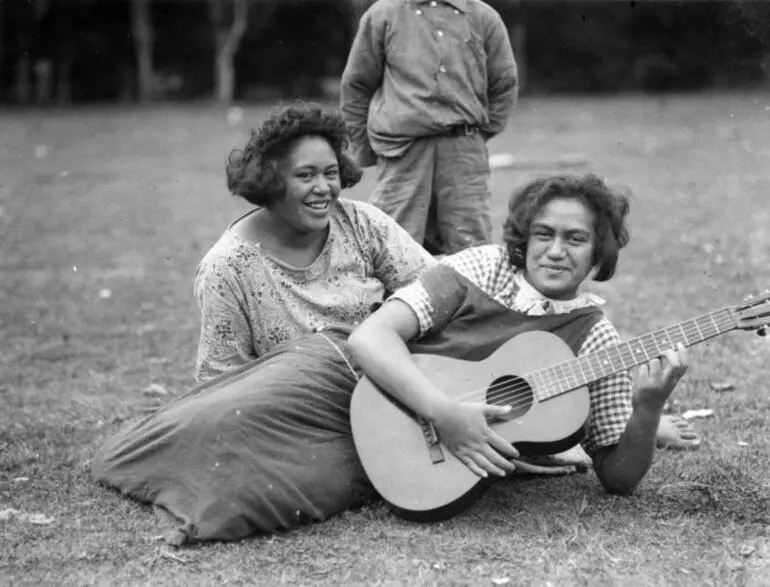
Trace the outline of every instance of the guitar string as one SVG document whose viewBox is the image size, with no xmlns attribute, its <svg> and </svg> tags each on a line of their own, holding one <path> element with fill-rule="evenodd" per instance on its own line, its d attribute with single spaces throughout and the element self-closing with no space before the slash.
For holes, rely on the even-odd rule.
<svg viewBox="0 0 770 587">
<path fill-rule="evenodd" d="M 505 400 L 516 397 L 523 390 L 531 389 L 532 385 L 520 377 L 522 381 L 515 384 L 505 382 L 491 385 L 487 387 L 475 389 L 457 397 L 458 402 L 484 398 L 490 393 L 500 392 L 491 405 L 509 405 L 513 408 L 530 404 L 529 398 L 524 398 L 518 402 L 507 404 Z M 630 341 L 651 337 L 658 348 L 658 339 L 654 337 L 658 333 L 665 333 L 669 340 L 673 342 L 672 337 L 667 333 L 670 329 L 679 327 L 685 337 L 684 343 L 689 346 L 688 340 L 692 334 L 704 338 L 697 324 L 688 324 L 685 328 L 685 322 L 676 326 L 657 330 L 627 342 L 616 345 L 621 361 L 625 360 L 620 347 L 630 347 Z M 554 370 L 560 366 L 565 369 L 567 364 L 603 352 L 608 352 L 609 349 L 603 349 L 590 354 L 578 357 L 539 369 L 527 375 L 532 378 L 545 372 Z M 713 336 L 723 333 L 722 329 L 732 326 L 734 321 L 729 317 L 712 320 L 718 331 Z M 551 381 L 545 378 L 546 386 L 558 383 L 558 379 Z M 625 358 L 635 360 L 633 352 Z M 595 380 L 598 380 L 611 375 L 611 373 Z M 698 319 L 694 319 L 687 322 L 693 322 Z M 583 386 L 579 385 L 574 388 Z"/>
<path fill-rule="evenodd" d="M 493 392 L 508 389 L 508 391 L 502 391 L 491 405 L 509 405 L 512 407 L 517 407 L 531 403 L 528 397 L 521 400 L 521 401 L 508 404 L 504 401 L 497 403 L 501 400 L 506 400 L 511 397 L 515 397 L 521 391 L 533 387 L 525 380 L 520 383 L 513 384 L 506 382 L 497 384 L 484 388 L 479 388 L 456 398 L 461 401 L 472 399 L 478 399 L 486 396 L 488 392 Z M 537 370 L 529 374 L 530 379 L 537 374 L 553 369 L 558 366 L 562 366 L 568 363 L 584 356 L 573 359 Z M 696 327 L 690 327 L 695 329 L 689 334 L 695 334 L 696 330 L 699 336 L 702 336 Z M 663 329 L 638 338 L 640 339 L 665 330 Z M 685 328 L 680 328 L 687 338 L 690 339 Z M 724 326 L 730 326 L 733 322 L 729 320 Z M 633 353 L 627 357 L 634 361 Z M 630 343 L 621 343 L 619 346 L 627 345 Z M 554 383 L 546 381 L 547 385 Z M 573 388 L 582 387 L 582 385 L 578 385 Z M 608 375 L 598 378 L 597 380 L 610 375 Z M 623 358 L 620 354 L 621 363 Z M 558 383 L 558 379 L 554 382 Z M 718 330 L 721 327 L 717 326 Z M 715 333 L 720 335 L 720 332 Z M 563 391 L 570 391 L 568 389 Z"/>
<path fill-rule="evenodd" d="M 531 403 L 529 397 L 523 398 L 517 402 L 507 403 L 507 399 L 514 397 L 521 391 L 532 387 L 526 380 L 519 383 L 513 384 L 506 382 L 479 389 L 458 397 L 458 400 L 476 399 L 487 396 L 487 392 L 499 392 L 498 396 L 494 400 L 490 405 L 509 405 L 513 408 L 523 406 Z M 531 377 L 538 373 L 552 369 L 556 366 L 560 365 L 564 365 L 570 361 L 561 363 L 538 370 L 530 374 Z M 583 385 L 577 385 L 571 389 L 579 388 Z M 632 353 L 628 358 L 634 360 Z M 546 381 L 546 385 L 554 383 Z M 689 337 L 684 328 L 685 336 Z M 509 391 L 499 391 L 507 389 Z M 568 388 L 563 391 L 569 391 Z M 694 334 L 693 330 L 690 334 Z M 603 378 L 602 376 L 596 380 Z"/>
</svg>

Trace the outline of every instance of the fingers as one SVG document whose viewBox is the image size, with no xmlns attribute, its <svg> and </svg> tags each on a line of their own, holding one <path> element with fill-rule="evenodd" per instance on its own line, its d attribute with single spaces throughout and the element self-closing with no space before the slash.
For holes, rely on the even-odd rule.
<svg viewBox="0 0 770 587">
<path fill-rule="evenodd" d="M 489 424 L 490 420 L 507 418 L 511 411 L 511 406 L 490 405 L 482 403 L 461 403 L 453 417 L 444 420 L 439 431 L 443 441 L 456 457 L 476 475 L 483 477 L 490 475 L 502 476 L 516 469 L 510 459 L 518 456 L 518 451 L 505 439 L 494 431 Z"/>
<path fill-rule="evenodd" d="M 488 469 L 492 473 L 500 475 L 505 475 L 506 473 L 515 471 L 515 465 L 507 458 L 497 450 L 490 445 L 489 445 L 483 449 L 483 455 L 494 468 L 494 470 Z M 505 443 L 510 447 L 511 447 L 510 443 Z M 518 452 L 514 450 L 514 451 L 518 457 Z"/>
<path fill-rule="evenodd" d="M 515 465 L 495 451 L 492 447 L 487 446 L 479 450 L 458 457 L 469 469 L 477 475 L 486 478 L 489 474 L 504 477 L 506 473 L 515 471 Z"/>
<path fill-rule="evenodd" d="M 488 441 L 489 445 L 497 452 L 500 453 L 506 457 L 513 458 L 517 458 L 520 456 L 518 450 L 507 440 L 493 430 L 490 430 Z"/>
<path fill-rule="evenodd" d="M 682 343 L 678 343 L 676 349 L 670 349 L 665 352 L 664 355 L 670 365 L 679 366 L 687 366 L 687 353 L 686 349 Z"/>
<path fill-rule="evenodd" d="M 482 412 L 487 420 L 501 419 L 505 419 L 510 413 L 512 409 L 511 405 L 506 406 L 502 406 L 490 404 L 484 404 L 482 407 Z"/>
<path fill-rule="evenodd" d="M 647 379 L 654 381 L 659 379 L 661 371 L 661 363 L 660 359 L 654 359 L 648 363 L 647 368 Z"/>
<path fill-rule="evenodd" d="M 508 472 L 515 472 L 515 465 L 509 460 L 519 456 L 518 450 L 507 440 L 490 428 L 487 430 L 486 439 L 486 444 L 482 445 L 476 452 L 476 463 L 488 472 L 496 475 L 503 476 Z"/>
<path fill-rule="evenodd" d="M 486 470 L 477 464 L 475 460 L 468 455 L 464 456 L 458 456 L 459 460 L 472 472 L 479 477 L 483 478 L 487 478 L 489 474 Z"/>
<path fill-rule="evenodd" d="M 503 476 L 508 472 L 515 472 L 515 466 L 509 459 L 519 457 L 518 452 L 509 441 L 489 427 L 488 423 L 484 423 L 475 442 L 466 446 L 462 453 L 461 460 L 476 474 L 485 477 L 489 474 Z M 511 407 L 485 404 L 478 406 L 486 421 L 496 418 L 504 418 L 511 412 Z"/>
<path fill-rule="evenodd" d="M 486 430 L 487 436 L 486 440 L 494 450 L 495 454 L 499 453 L 510 458 L 518 458 L 519 452 L 515 449 L 511 443 L 496 432 L 491 427 Z M 491 416 L 507 416 L 511 411 L 511 406 L 497 406 L 486 404 L 483 409 L 484 415 L 488 418 Z"/>
<path fill-rule="evenodd" d="M 676 381 L 688 370 L 688 358 L 686 348 L 682 343 L 678 343 L 675 349 L 671 349 L 664 351 L 663 357 L 666 361 L 664 369 L 664 360 L 656 358 L 643 365 L 639 365 L 637 376 L 642 380 L 653 382 L 653 383 L 665 381 Z"/>
<path fill-rule="evenodd" d="M 687 352 L 684 346 L 679 343 L 676 350 L 670 350 L 665 353 L 665 357 L 668 363 L 662 374 L 663 381 L 675 384 L 685 373 L 688 369 L 687 356 Z"/>
</svg>

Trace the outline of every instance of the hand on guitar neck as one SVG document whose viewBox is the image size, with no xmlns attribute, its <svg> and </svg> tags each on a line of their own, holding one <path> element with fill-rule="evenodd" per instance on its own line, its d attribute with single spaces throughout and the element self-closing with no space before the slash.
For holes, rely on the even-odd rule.
<svg viewBox="0 0 770 587">
<path fill-rule="evenodd" d="M 665 367 L 662 359 L 656 358 L 645 364 L 639 366 L 636 375 L 636 390 L 633 397 L 633 403 L 634 409 L 644 409 L 652 413 L 661 414 L 665 404 L 678 382 L 685 374 L 688 368 L 686 347 L 680 342 L 676 351 L 670 350 L 666 351 L 664 356 L 666 361 Z"/>
</svg>

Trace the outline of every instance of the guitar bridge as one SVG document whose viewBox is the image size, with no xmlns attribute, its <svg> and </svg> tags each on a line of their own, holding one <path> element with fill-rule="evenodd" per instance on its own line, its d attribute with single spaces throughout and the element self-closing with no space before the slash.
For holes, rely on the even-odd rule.
<svg viewBox="0 0 770 587">
<path fill-rule="evenodd" d="M 445 461 L 445 457 L 436 428 L 430 421 L 424 418 L 419 418 L 418 423 L 422 431 L 428 450 L 429 455 L 431 459 L 432 464 L 437 464 Z"/>
</svg>

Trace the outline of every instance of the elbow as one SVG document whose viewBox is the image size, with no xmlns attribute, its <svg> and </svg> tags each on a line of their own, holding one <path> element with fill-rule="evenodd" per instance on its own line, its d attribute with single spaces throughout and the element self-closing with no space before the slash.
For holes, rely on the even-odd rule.
<svg viewBox="0 0 770 587">
<path fill-rule="evenodd" d="M 642 479 L 638 475 L 630 474 L 607 474 L 607 472 L 595 468 L 596 473 L 603 488 L 607 494 L 626 497 L 632 495 Z"/>
<path fill-rule="evenodd" d="M 623 497 L 627 497 L 632 495 L 637 487 L 636 483 L 631 484 L 621 483 L 608 483 L 602 480 L 602 485 L 606 493 L 612 495 Z"/>
<path fill-rule="evenodd" d="M 348 338 L 348 347 L 357 363 L 363 367 L 371 365 L 373 361 L 377 361 L 386 349 L 392 348 L 393 341 L 400 339 L 396 331 L 389 325 L 371 316 L 355 328 Z"/>
<path fill-rule="evenodd" d="M 629 471 L 621 467 L 614 466 L 610 459 L 611 451 L 607 450 L 601 450 L 598 454 L 594 456 L 593 463 L 594 470 L 605 492 L 611 495 L 622 496 L 631 496 L 645 474 L 639 471 Z"/>
<path fill-rule="evenodd" d="M 365 320 L 362 324 L 355 328 L 348 338 L 348 346 L 353 355 L 354 359 L 358 362 L 360 362 L 362 356 L 366 356 L 366 352 L 369 347 L 369 341 L 372 337 L 369 333 L 370 328 Z"/>
</svg>

